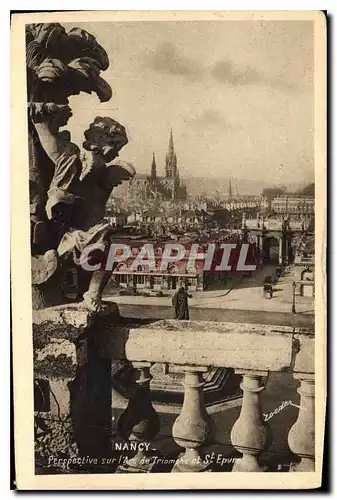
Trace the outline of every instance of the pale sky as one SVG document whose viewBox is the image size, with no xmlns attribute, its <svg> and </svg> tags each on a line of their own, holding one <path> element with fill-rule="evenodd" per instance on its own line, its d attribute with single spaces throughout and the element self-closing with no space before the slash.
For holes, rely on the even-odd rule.
<svg viewBox="0 0 337 500">
<path fill-rule="evenodd" d="M 173 130 L 175 147 L 181 176 L 222 177 L 232 176 L 241 179 L 262 179 L 272 184 L 285 183 L 299 183 L 314 180 L 314 148 L 313 127 L 314 123 L 313 56 L 313 23 L 309 21 L 286 21 L 264 22 L 242 21 L 80 23 L 81 27 L 93 34 L 109 54 L 110 68 L 101 74 L 113 88 L 113 97 L 108 103 L 100 103 L 96 95 L 82 94 L 69 99 L 74 114 L 69 123 L 73 141 L 80 144 L 86 126 L 98 115 L 111 117 L 121 122 L 127 129 L 129 143 L 120 154 L 121 159 L 132 162 L 138 173 L 149 172 L 152 159 L 152 151 L 156 153 L 158 174 L 163 174 L 170 126 Z M 75 24 L 64 24 L 67 30 Z"/>
</svg>

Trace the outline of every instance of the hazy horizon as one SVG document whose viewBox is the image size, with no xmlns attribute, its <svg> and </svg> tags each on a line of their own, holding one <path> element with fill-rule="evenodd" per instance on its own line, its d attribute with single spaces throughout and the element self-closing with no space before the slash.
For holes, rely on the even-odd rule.
<svg viewBox="0 0 337 500">
<path fill-rule="evenodd" d="M 86 126 L 98 115 L 111 117 L 121 122 L 127 129 L 129 142 L 120 155 L 122 159 L 133 163 L 138 173 L 149 173 L 153 152 L 156 153 L 158 175 L 163 175 L 170 130 L 172 126 L 181 177 L 235 177 L 239 179 L 264 180 L 272 185 L 292 183 L 302 184 L 314 180 L 314 148 L 313 23 L 309 21 L 191 21 L 189 22 L 79 23 L 81 27 L 93 34 L 109 54 L 110 68 L 101 74 L 113 88 L 113 97 L 108 103 L 100 103 L 95 95 L 82 94 L 69 99 L 74 114 L 69 123 L 73 141 L 81 144 Z M 63 24 L 68 31 L 77 24 Z"/>
</svg>

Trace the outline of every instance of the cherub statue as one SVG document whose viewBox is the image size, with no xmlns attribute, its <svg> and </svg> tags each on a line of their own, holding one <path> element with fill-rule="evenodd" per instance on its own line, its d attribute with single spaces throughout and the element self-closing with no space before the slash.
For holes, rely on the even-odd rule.
<svg viewBox="0 0 337 500">
<path fill-rule="evenodd" d="M 112 95 L 112 91 L 109 85 L 101 76 L 101 71 L 105 71 L 109 66 L 109 60 L 105 51 L 91 34 L 79 28 L 74 28 L 67 33 L 62 25 L 55 23 L 27 24 L 26 32 L 27 103 L 43 103 L 68 104 L 68 98 L 81 92 L 96 93 L 101 102 L 108 101 Z M 30 116 L 28 116 L 29 156 L 29 168 L 31 211 L 32 249 L 33 255 L 49 248 L 50 234 L 46 241 L 42 241 L 41 222 L 46 220 L 45 206 L 49 187 L 54 171 L 54 164 L 47 155 L 41 145 Z"/>
<path fill-rule="evenodd" d="M 33 281 L 41 283 L 49 279 L 56 269 L 58 258 L 74 251 L 76 259 L 87 245 L 102 241 L 108 245 L 111 231 L 109 224 L 103 221 L 106 203 L 114 187 L 131 178 L 135 173 L 133 166 L 128 163 L 116 160 L 121 149 L 128 141 L 125 128 L 113 119 L 105 117 L 96 117 L 84 134 L 83 151 L 70 141 L 70 135 L 67 131 L 59 132 L 59 127 L 65 125 L 71 115 L 70 106 L 41 103 L 30 103 L 30 114 L 42 147 L 55 166 L 54 172 L 47 195 L 46 212 L 49 220 L 59 227 L 59 239 L 56 252 L 49 251 L 43 256 L 34 257 L 33 274 Z M 92 277 L 89 289 L 84 295 L 84 303 L 88 309 L 98 312 L 101 306 L 101 294 L 112 272 L 96 271 Z"/>
</svg>

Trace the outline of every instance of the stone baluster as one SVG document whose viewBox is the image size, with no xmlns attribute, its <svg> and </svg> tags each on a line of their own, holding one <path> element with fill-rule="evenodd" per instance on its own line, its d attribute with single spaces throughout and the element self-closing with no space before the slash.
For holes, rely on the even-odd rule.
<svg viewBox="0 0 337 500">
<path fill-rule="evenodd" d="M 300 379 L 301 386 L 297 389 L 300 396 L 300 407 L 297 420 L 290 430 L 288 437 L 288 443 L 291 450 L 294 454 L 298 455 L 301 459 L 300 463 L 291 467 L 291 471 L 299 472 L 306 471 L 315 471 L 315 390 L 314 375 L 294 374 L 294 379 Z"/>
<path fill-rule="evenodd" d="M 234 447 L 243 455 L 241 459 L 235 462 L 232 472 L 258 472 L 265 471 L 265 468 L 260 466 L 258 462 L 257 457 L 266 449 L 268 441 L 268 426 L 264 423 L 260 406 L 260 396 L 265 387 L 262 384 L 262 377 L 267 376 L 267 372 L 257 371 L 236 371 L 236 373 L 243 375 L 243 380 L 240 386 L 243 391 L 243 400 L 240 415 L 233 427 L 231 433 L 231 440 Z"/>
<path fill-rule="evenodd" d="M 202 367 L 183 367 L 184 377 L 184 385 L 185 389 L 182 409 L 173 426 L 172 431 L 173 438 L 178 445 L 185 449 L 184 453 L 180 455 L 171 472 L 199 472 L 210 468 L 203 460 L 200 453 L 200 447 L 204 445 L 211 440 L 214 434 L 214 426 L 211 417 L 207 414 L 204 403 L 204 397 L 203 390 L 204 382 L 201 374 L 209 369 Z"/>
<path fill-rule="evenodd" d="M 151 458 L 155 455 L 148 449 L 151 442 L 160 430 L 160 421 L 157 413 L 153 407 L 151 402 L 150 391 L 150 382 L 152 379 L 150 372 L 151 363 L 133 363 L 134 368 L 138 371 L 138 378 L 127 407 L 120 417 L 118 422 L 118 426 L 121 436 L 127 441 L 136 445 L 137 450 L 135 456 L 127 460 L 124 468 L 129 472 L 149 472 L 155 464 Z"/>
</svg>

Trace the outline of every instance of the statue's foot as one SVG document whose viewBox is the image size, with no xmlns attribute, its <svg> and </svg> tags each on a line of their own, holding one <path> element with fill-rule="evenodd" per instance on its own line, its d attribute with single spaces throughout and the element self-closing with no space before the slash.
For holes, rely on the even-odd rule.
<svg viewBox="0 0 337 500">
<path fill-rule="evenodd" d="M 55 272 L 57 268 L 58 264 L 58 255 L 56 250 L 48 250 L 44 255 L 40 256 L 33 256 L 31 259 L 32 283 L 33 285 L 41 284 L 47 281 Z"/>
<path fill-rule="evenodd" d="M 89 291 L 83 295 L 83 304 L 85 308 L 92 312 L 93 312 L 97 313 L 101 311 L 102 307 L 102 302 L 100 297 L 96 294 Z"/>
</svg>

